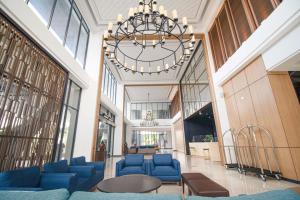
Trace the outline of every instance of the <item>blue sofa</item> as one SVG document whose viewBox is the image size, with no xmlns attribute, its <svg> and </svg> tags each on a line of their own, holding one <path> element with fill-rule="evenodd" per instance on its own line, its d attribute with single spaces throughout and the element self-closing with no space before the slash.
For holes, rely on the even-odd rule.
<svg viewBox="0 0 300 200">
<path fill-rule="evenodd" d="M 4 191 L 0 191 L 0 200 L 121 200 L 119 199 L 126 200 L 183 200 L 180 195 L 158 194 L 142 194 L 120 193 L 112 193 L 90 192 L 75 192 L 70 196 L 67 190 L 63 189 L 54 190 L 35 192 L 24 192 Z M 185 199 L 189 200 L 216 200 L 214 199 L 223 200 L 270 200 L 268 199 L 277 200 L 300 200 L 300 195 L 292 190 L 288 189 L 284 190 L 278 190 L 267 192 L 251 195 L 247 195 L 231 197 L 224 197 L 214 198 L 210 197 L 190 196 Z"/>
<path fill-rule="evenodd" d="M 145 159 L 144 161 L 144 155 L 142 154 L 127 154 L 124 159 L 121 160 L 116 163 L 116 176 L 120 176 L 132 174 L 148 174 L 148 165 L 146 161 Z"/>
<path fill-rule="evenodd" d="M 100 176 L 101 177 L 101 181 L 104 177 L 105 165 L 105 163 L 101 161 L 95 162 L 86 162 L 86 160 L 84 156 L 80 156 L 82 157 L 76 157 L 71 159 L 70 164 L 72 166 L 93 166 L 95 168 L 97 176 Z"/>
<path fill-rule="evenodd" d="M 179 160 L 173 159 L 171 154 L 155 154 L 154 156 L 153 154 L 153 159 L 149 161 L 149 175 L 152 176 L 156 177 L 163 181 L 170 182 L 181 182 L 181 172 Z"/>
<path fill-rule="evenodd" d="M 56 162 L 52 163 L 48 163 L 44 165 L 44 172 L 45 174 L 58 173 L 70 173 L 75 175 L 77 180 L 76 181 L 75 185 L 71 185 L 73 186 L 69 188 L 67 188 L 70 192 L 77 191 L 88 191 L 93 188 L 96 184 L 103 180 L 104 172 L 104 170 L 96 170 L 96 167 L 92 165 L 85 165 L 69 166 L 67 162 L 67 160 L 63 160 Z"/>
<path fill-rule="evenodd" d="M 72 190 L 75 185 L 77 181 L 75 174 L 56 173 L 44 174 L 46 173 L 41 173 L 39 167 L 26 167 L 28 168 L 23 168 L 4 172 L 0 173 L 0 190 L 13 190 L 34 191 L 47 190 L 59 188 L 66 188 Z"/>
</svg>

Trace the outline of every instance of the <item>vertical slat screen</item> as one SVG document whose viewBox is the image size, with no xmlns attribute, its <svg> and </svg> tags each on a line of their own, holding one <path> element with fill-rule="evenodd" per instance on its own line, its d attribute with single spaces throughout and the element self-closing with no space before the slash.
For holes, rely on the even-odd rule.
<svg viewBox="0 0 300 200">
<path fill-rule="evenodd" d="M 257 26 L 259 26 L 264 19 L 265 19 L 271 14 L 275 7 L 273 6 L 276 6 L 272 4 L 271 0 L 248 0 L 249 4 Z"/>
<path fill-rule="evenodd" d="M 242 44 L 246 40 L 250 37 L 250 36 L 256 29 L 260 25 L 262 21 L 268 17 L 272 12 L 281 2 L 281 0 L 225 0 L 225 1 L 211 28 L 209 32 L 209 36 L 216 70 L 217 71 L 227 60 Z"/>
<path fill-rule="evenodd" d="M 221 42 L 218 33 L 218 29 L 216 24 L 214 24 L 214 25 L 210 31 L 209 36 L 210 36 L 210 40 L 212 45 L 214 58 L 215 64 L 217 68 L 221 67 L 224 63 L 223 55 L 221 47 Z"/>
<path fill-rule="evenodd" d="M 51 160 L 58 127 L 64 88 L 67 77 L 67 73 L 39 48 L 35 45 L 11 23 L 0 14 L 0 171 L 2 171 L 29 166 L 39 166 Z"/>
<path fill-rule="evenodd" d="M 225 6 L 221 11 L 219 17 L 220 30 L 223 37 L 224 45 L 227 59 L 234 53 L 236 49 L 235 44 L 235 40 L 233 32 L 231 28 L 231 24 L 230 24 L 226 9 L 227 9 L 227 6 Z"/>
<path fill-rule="evenodd" d="M 230 12 L 232 16 L 233 21 L 237 36 L 238 36 L 239 44 L 241 45 L 251 34 L 251 30 L 248 19 L 247 18 L 245 10 L 243 5 L 242 0 L 228 0 L 228 1 Z"/>
</svg>

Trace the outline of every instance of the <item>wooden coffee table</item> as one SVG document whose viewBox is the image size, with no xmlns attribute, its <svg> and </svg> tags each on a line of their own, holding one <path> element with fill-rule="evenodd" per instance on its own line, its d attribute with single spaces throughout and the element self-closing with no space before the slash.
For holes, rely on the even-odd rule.
<svg viewBox="0 0 300 200">
<path fill-rule="evenodd" d="M 108 179 L 101 181 L 96 188 L 102 192 L 111 193 L 145 193 L 150 192 L 156 190 L 156 194 L 157 193 L 157 189 L 162 185 L 162 181 L 157 178 L 145 175 L 125 175 L 127 176 L 122 176 Z"/>
</svg>

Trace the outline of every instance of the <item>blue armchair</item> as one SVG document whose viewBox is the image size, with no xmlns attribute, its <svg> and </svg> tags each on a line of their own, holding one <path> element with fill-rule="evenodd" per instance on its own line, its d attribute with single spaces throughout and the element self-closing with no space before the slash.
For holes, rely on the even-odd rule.
<svg viewBox="0 0 300 200">
<path fill-rule="evenodd" d="M 56 162 L 52 163 L 48 163 L 44 165 L 44 173 L 47 174 L 55 173 L 60 174 L 72 174 L 76 175 L 77 179 L 75 186 L 71 188 L 67 188 L 70 192 L 77 191 L 88 191 L 93 188 L 96 184 L 102 180 L 100 176 L 96 172 L 96 170 L 94 166 L 69 166 L 67 162 L 67 160 L 63 160 Z"/>
<path fill-rule="evenodd" d="M 156 177 L 163 181 L 168 182 L 181 182 L 181 172 L 179 160 L 173 159 L 171 154 L 155 154 L 154 156 L 153 154 L 153 159 L 149 161 L 149 175 L 152 176 Z"/>
<path fill-rule="evenodd" d="M 116 163 L 116 176 L 120 176 L 132 174 L 148 174 L 148 167 L 146 162 L 144 159 L 144 155 L 142 154 L 127 154 L 124 159 L 121 160 Z"/>
<path fill-rule="evenodd" d="M 77 179 L 75 174 L 69 174 L 61 173 L 59 174 L 55 173 L 47 174 L 41 173 L 39 167 L 26 167 L 28 168 L 23 168 L 4 172 L 0 173 L 0 190 L 7 190 L 30 191 L 37 191 L 54 189 L 59 188 L 64 188 L 71 189 L 76 185 Z"/>
<path fill-rule="evenodd" d="M 83 167 L 83 166 L 87 167 L 91 167 L 95 168 L 96 172 L 94 176 L 93 177 L 92 182 L 96 184 L 95 185 L 100 182 L 100 181 L 104 179 L 105 163 L 101 161 L 95 162 L 86 162 L 86 160 L 84 156 L 80 156 L 82 157 L 76 157 L 71 159 L 70 164 L 71 167 Z"/>
</svg>

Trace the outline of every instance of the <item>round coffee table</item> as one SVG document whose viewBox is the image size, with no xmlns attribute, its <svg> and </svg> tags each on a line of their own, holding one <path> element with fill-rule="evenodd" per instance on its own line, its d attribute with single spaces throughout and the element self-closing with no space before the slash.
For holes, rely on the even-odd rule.
<svg viewBox="0 0 300 200">
<path fill-rule="evenodd" d="M 102 192 L 113 193 L 145 193 L 150 192 L 156 190 L 156 194 L 157 193 L 157 189 L 162 185 L 162 181 L 157 178 L 145 175 L 124 175 L 126 176 L 122 176 L 108 179 L 101 181 L 96 188 Z"/>
</svg>

